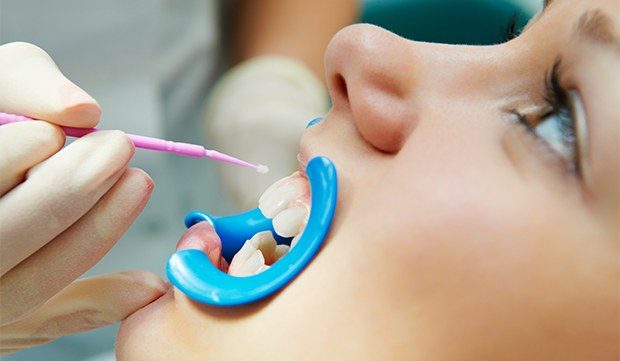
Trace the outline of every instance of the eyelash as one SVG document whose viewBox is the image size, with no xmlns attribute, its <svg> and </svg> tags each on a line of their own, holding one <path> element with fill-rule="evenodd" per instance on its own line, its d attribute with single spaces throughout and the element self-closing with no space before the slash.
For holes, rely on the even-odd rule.
<svg viewBox="0 0 620 361">
<path fill-rule="evenodd" d="M 520 17 L 519 13 L 514 13 L 511 17 L 506 27 L 504 38 L 505 42 L 509 41 L 519 36 L 520 30 L 517 30 L 517 26 L 519 22 L 520 18 Z"/>
<path fill-rule="evenodd" d="M 551 70 L 546 77 L 545 86 L 545 99 L 551 108 L 551 110 L 541 116 L 541 120 L 551 113 L 557 113 L 561 120 L 560 129 L 564 139 L 569 141 L 574 142 L 575 138 L 575 124 L 571 112 L 566 89 L 561 86 L 560 81 L 560 72 L 561 60 L 557 58 Z"/>
<path fill-rule="evenodd" d="M 546 143 L 546 140 L 536 133 L 536 127 L 540 124 L 544 123 L 549 117 L 554 116 L 558 118 L 558 127 L 561 134 L 563 143 L 569 144 L 574 154 L 568 161 L 568 169 L 580 176 L 580 164 L 577 149 L 576 138 L 575 121 L 570 109 L 567 92 L 560 83 L 561 73 L 561 60 L 557 59 L 545 77 L 545 93 L 544 97 L 548 110 L 541 114 L 535 116 L 534 120 L 516 110 L 511 111 L 518 119 L 519 123 L 527 129 L 529 134 L 534 137 L 538 141 Z M 549 147 L 545 147 L 548 152 L 556 152 Z"/>
</svg>

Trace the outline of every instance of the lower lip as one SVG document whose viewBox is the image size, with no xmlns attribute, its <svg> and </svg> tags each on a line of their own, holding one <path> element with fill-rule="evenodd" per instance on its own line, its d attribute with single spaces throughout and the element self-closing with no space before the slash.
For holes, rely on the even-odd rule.
<svg viewBox="0 0 620 361">
<path fill-rule="evenodd" d="M 176 250 L 178 251 L 186 249 L 197 249 L 207 253 L 213 249 L 222 248 L 219 239 L 211 227 L 210 227 L 205 223 L 199 223 L 189 228 L 182 236 L 177 243 Z"/>
<path fill-rule="evenodd" d="M 199 222 L 188 229 L 181 237 L 177 244 L 176 250 L 179 251 L 187 249 L 196 249 L 205 253 L 218 269 L 225 271 L 229 266 L 221 256 L 221 241 L 212 226 L 205 222 Z"/>
</svg>

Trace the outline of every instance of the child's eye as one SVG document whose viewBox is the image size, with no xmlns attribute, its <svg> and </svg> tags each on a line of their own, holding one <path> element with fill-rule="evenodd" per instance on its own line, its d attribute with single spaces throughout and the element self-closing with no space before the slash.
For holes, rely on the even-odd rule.
<svg viewBox="0 0 620 361">
<path fill-rule="evenodd" d="M 518 24 L 520 19 L 520 15 L 518 13 L 514 13 L 510 19 L 508 24 L 507 24 L 504 37 L 504 41 L 506 42 L 516 38 L 519 34 L 521 29 L 518 28 Z"/>
<path fill-rule="evenodd" d="M 582 141 L 585 137 L 585 116 L 580 98 L 577 92 L 573 90 L 566 91 L 559 83 L 559 66 L 561 62 L 557 61 L 546 81 L 546 98 L 548 105 L 548 110 L 541 115 L 532 118 L 517 114 L 521 123 L 525 125 L 534 135 L 548 144 L 552 151 L 564 159 L 569 170 L 581 175 L 583 164 L 583 155 L 580 150 L 583 146 Z"/>
<path fill-rule="evenodd" d="M 558 109 L 553 109 L 548 113 L 540 117 L 540 119 L 535 125 L 531 126 L 533 132 L 538 136 L 547 142 L 550 147 L 571 164 L 576 165 L 576 161 L 577 153 L 575 137 L 575 124 L 571 112 L 566 105 L 562 104 Z"/>
</svg>

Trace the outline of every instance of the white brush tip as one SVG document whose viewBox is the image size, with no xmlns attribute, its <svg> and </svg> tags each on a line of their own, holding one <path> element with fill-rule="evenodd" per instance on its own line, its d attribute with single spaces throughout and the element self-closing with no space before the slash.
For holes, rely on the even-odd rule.
<svg viewBox="0 0 620 361">
<path fill-rule="evenodd" d="M 258 165 L 256 169 L 258 173 L 265 174 L 269 172 L 269 168 L 267 166 L 263 165 Z"/>
</svg>

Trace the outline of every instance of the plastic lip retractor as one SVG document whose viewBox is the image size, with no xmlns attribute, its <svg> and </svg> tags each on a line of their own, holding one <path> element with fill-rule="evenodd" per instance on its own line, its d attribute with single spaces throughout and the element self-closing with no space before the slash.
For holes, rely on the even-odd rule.
<svg viewBox="0 0 620 361">
<path fill-rule="evenodd" d="M 306 171 L 309 180 L 311 192 L 311 209 L 306 227 L 295 247 L 265 271 L 249 277 L 239 277 L 228 275 L 215 267 L 204 252 L 194 249 L 181 250 L 173 254 L 167 264 L 167 275 L 172 284 L 193 300 L 199 302 L 217 306 L 232 306 L 246 304 L 260 300 L 278 291 L 295 278 L 308 264 L 314 257 L 320 248 L 329 230 L 335 212 L 337 196 L 337 174 L 334 164 L 326 157 L 315 157 L 308 163 Z M 265 218 L 258 208 L 244 213 L 228 217 L 211 217 L 201 212 L 191 212 L 184 220 L 187 227 L 204 220 L 211 223 L 221 239 L 223 256 L 229 260 L 241 247 L 244 241 L 260 231 L 271 230 L 279 244 L 289 241 L 276 236 L 270 219 Z"/>
</svg>

